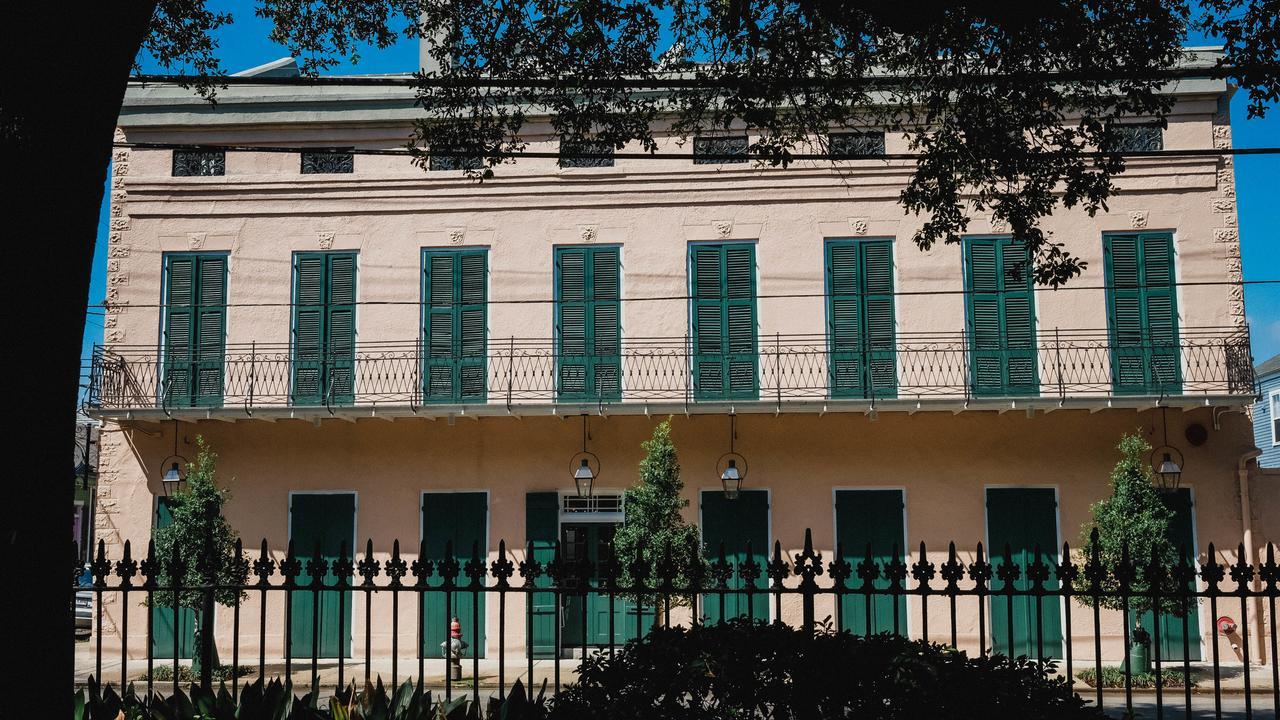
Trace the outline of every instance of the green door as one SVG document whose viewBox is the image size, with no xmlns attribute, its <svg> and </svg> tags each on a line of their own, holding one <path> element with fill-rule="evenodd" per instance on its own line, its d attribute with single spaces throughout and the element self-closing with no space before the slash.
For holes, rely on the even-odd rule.
<svg viewBox="0 0 1280 720">
<path fill-rule="evenodd" d="M 531 492 L 526 494 L 526 547 L 532 550 L 532 560 L 544 565 L 554 559 L 559 519 L 559 498 L 557 492 Z M 530 639 L 530 652 L 533 657 L 544 658 L 556 657 L 555 634 L 559 617 L 555 593 L 550 592 L 535 592 L 530 594 L 530 603 L 527 632 Z M 541 588 L 551 587 L 551 579 L 544 573 L 535 579 L 535 586 Z"/>
<path fill-rule="evenodd" d="M 1169 614 L 1162 614 L 1159 632 L 1159 656 L 1162 661 L 1183 661 L 1185 648 L 1188 660 L 1197 661 L 1201 659 L 1198 606 L 1192 602 L 1186 617 L 1186 634 L 1183 626 L 1184 618 Z M 1163 493 L 1162 498 L 1165 504 L 1174 514 L 1167 533 L 1168 540 L 1183 550 L 1186 562 L 1194 568 L 1196 557 L 1193 523 L 1193 504 L 1190 488 L 1180 488 L 1171 493 Z M 1141 616 L 1141 624 L 1150 631 L 1155 640 L 1154 615 L 1151 611 Z M 1195 580 L 1188 582 L 1188 589 L 1195 589 Z M 1189 639 L 1184 646 L 1184 637 Z"/>
<path fill-rule="evenodd" d="M 827 243 L 826 269 L 828 292 L 827 323 L 831 354 L 829 387 L 832 397 L 879 398 L 892 398 L 897 394 L 892 240 L 834 240 Z"/>
<path fill-rule="evenodd" d="M 610 643 L 610 605 L 608 593 L 588 592 L 584 595 L 568 595 L 564 597 L 562 647 L 582 646 L 585 619 L 586 644 L 600 646 Z M 562 557 L 569 564 L 585 556 L 596 572 L 586 580 L 590 587 L 597 588 L 601 585 L 599 571 L 601 564 L 612 559 L 614 537 L 617 525 L 611 523 L 577 523 L 562 525 Z M 637 636 L 636 604 L 615 595 L 612 607 L 613 642 L 620 645 Z M 639 624 L 645 632 L 655 621 L 655 613 L 647 609 Z"/>
<path fill-rule="evenodd" d="M 689 256 L 691 295 L 692 370 L 695 395 L 698 400 L 754 399 L 758 396 L 755 263 L 754 245 L 747 243 L 695 244 L 690 246 Z"/>
<path fill-rule="evenodd" d="M 1019 578 L 1013 583 L 1016 590 L 1030 590 L 1034 583 L 1027 578 L 1028 568 L 1035 560 L 1035 548 L 1040 548 L 1040 561 L 1048 566 L 1048 577 L 1043 586 L 1048 591 L 1059 587 L 1053 568 L 1058 560 L 1057 505 L 1055 491 L 1050 488 L 1000 488 L 987 490 L 988 555 L 992 564 L 991 596 L 990 598 L 992 651 L 1012 656 L 1037 657 L 1038 633 L 1042 642 L 1045 657 L 1062 658 L 1061 603 L 1058 597 L 1041 597 L 1039 613 L 1033 596 L 1013 596 L 1011 617 L 1009 598 L 1001 594 L 1006 585 L 999 578 L 999 567 L 1008 557 L 1020 570 Z M 1012 616 L 1012 638 L 1008 633 Z"/>
<path fill-rule="evenodd" d="M 297 253 L 294 257 L 294 307 L 292 345 L 293 359 L 292 402 L 297 405 L 350 404 L 354 401 L 355 367 L 355 317 L 357 260 L 355 253 Z"/>
<path fill-rule="evenodd" d="M 767 588 L 767 577 L 764 572 L 769 552 L 769 504 L 767 490 L 742 490 L 737 499 L 727 500 L 721 491 L 704 491 L 700 494 L 702 537 L 705 556 L 712 561 L 718 560 L 720 544 L 724 545 L 726 558 L 735 571 L 728 585 L 731 590 L 744 590 L 747 586 L 738 575 L 740 566 L 748 560 L 746 545 L 751 544 L 751 556 L 760 567 L 760 577 L 754 581 L 754 587 L 758 589 L 749 602 L 747 592 L 729 593 L 724 596 L 724 611 L 722 616 L 720 595 L 706 595 L 703 599 L 703 614 L 708 623 L 718 622 L 723 618 L 746 617 L 762 620 L 769 620 Z"/>
<path fill-rule="evenodd" d="M 901 562 L 904 548 L 904 503 L 902 490 L 841 490 L 836 492 L 836 539 L 845 559 L 856 571 L 847 584 L 857 589 L 863 585 L 856 573 L 857 566 L 866 560 L 869 548 L 871 558 L 882 574 L 872 583 L 876 589 L 887 589 L 891 584 L 883 575 L 886 564 L 892 560 L 895 550 Z M 906 596 L 896 598 L 886 595 L 872 595 L 870 605 L 870 625 L 868 630 L 868 604 L 866 594 L 844 595 L 841 600 L 842 628 L 859 635 L 889 632 L 906 635 Z"/>
<path fill-rule="evenodd" d="M 465 250 L 425 250 L 423 255 L 424 281 L 423 334 L 424 342 L 423 393 L 425 401 L 450 403 L 481 402 L 486 401 L 487 295 L 487 250 L 474 248 Z"/>
<path fill-rule="evenodd" d="M 427 559 L 435 563 L 437 579 L 433 584 L 437 588 L 444 582 L 438 571 L 440 562 L 446 559 L 446 544 L 451 542 L 453 555 L 459 566 L 453 584 L 460 590 L 449 593 L 449 604 L 446 611 L 445 592 L 427 592 L 424 597 L 423 653 L 425 657 L 442 657 L 441 643 L 448 635 L 451 618 L 458 617 L 464 640 L 469 644 L 468 656 L 475 654 L 484 658 L 485 640 L 485 595 L 462 590 L 471 583 L 464 571 L 465 563 L 472 558 L 473 547 L 478 548 L 478 557 L 484 562 L 487 555 L 487 494 L 480 492 L 429 492 L 423 494 L 422 511 L 422 525 Z"/>
<path fill-rule="evenodd" d="M 310 658 L 314 649 L 320 658 L 350 657 L 352 618 L 351 591 L 313 590 L 311 577 L 306 573 L 307 561 L 314 557 L 317 549 L 330 566 L 318 587 L 333 586 L 337 580 L 331 566 L 345 544 L 346 557 L 351 558 L 355 540 L 355 495 L 350 493 L 300 494 L 292 496 L 290 503 L 290 537 L 294 544 L 295 552 L 303 562 L 304 573 L 298 580 L 299 588 L 292 595 L 291 641 L 289 651 L 293 658 Z M 313 649 L 314 632 L 318 628 L 318 641 Z"/>
<path fill-rule="evenodd" d="M 965 238 L 966 293 L 972 389 L 977 396 L 1039 395 L 1033 284 L 1029 251 L 1025 243 L 1011 238 Z"/>
<path fill-rule="evenodd" d="M 152 629 L 151 652 L 154 658 L 173 659 L 175 635 L 174 611 L 172 607 L 152 606 L 150 611 L 152 619 Z M 178 647 L 178 659 L 189 659 L 193 657 L 195 632 L 194 628 L 195 618 L 194 611 L 189 608 L 179 608 L 177 613 Z M 167 497 L 156 498 L 155 529 L 166 527 L 172 523 L 172 517 Z"/>
<path fill-rule="evenodd" d="M 191 406 L 216 407 L 222 404 L 225 345 L 225 314 L 227 298 L 227 256 L 222 254 L 201 255 L 182 253 L 165 256 L 165 303 L 163 327 L 164 368 L 162 400 L 168 406 Z"/>
<path fill-rule="evenodd" d="M 1174 253 L 1172 236 L 1169 232 L 1104 235 L 1107 296 L 1112 352 L 1112 381 L 1115 394 L 1181 394 L 1181 373 L 1176 300 L 1176 279 L 1173 264 Z"/>
</svg>

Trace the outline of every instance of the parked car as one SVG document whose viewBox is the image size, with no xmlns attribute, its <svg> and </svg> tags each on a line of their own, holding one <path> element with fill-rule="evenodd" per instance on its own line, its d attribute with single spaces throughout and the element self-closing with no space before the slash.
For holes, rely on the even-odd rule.
<svg viewBox="0 0 1280 720">
<path fill-rule="evenodd" d="M 93 617 L 93 594 L 89 589 L 92 585 L 92 574 L 87 564 L 77 579 L 77 589 L 73 603 L 75 619 L 75 631 L 77 635 L 88 635 L 92 633 Z"/>
</svg>

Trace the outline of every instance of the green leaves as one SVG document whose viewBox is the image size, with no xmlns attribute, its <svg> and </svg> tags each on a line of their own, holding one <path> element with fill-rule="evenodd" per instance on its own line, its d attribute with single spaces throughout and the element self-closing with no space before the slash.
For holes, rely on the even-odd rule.
<svg viewBox="0 0 1280 720">
<path fill-rule="evenodd" d="M 358 690 L 354 684 L 336 691 L 323 707 L 316 707 L 317 690 L 295 698 L 290 684 L 274 679 L 266 683 L 259 679 L 242 687 L 238 705 L 223 686 L 216 693 L 206 692 L 193 685 L 189 695 L 180 690 L 170 697 L 139 698 L 132 687 L 121 697 L 110 685 L 102 686 L 91 676 L 86 689 L 75 693 L 75 720 L 199 720 L 481 720 L 540 720 L 546 717 L 547 703 L 541 693 L 535 700 L 527 698 L 523 686 L 518 680 L 505 699 L 490 698 L 487 708 L 462 696 L 447 703 L 433 701 L 431 692 L 406 681 L 390 696 L 380 680 L 374 685 Z"/>
</svg>

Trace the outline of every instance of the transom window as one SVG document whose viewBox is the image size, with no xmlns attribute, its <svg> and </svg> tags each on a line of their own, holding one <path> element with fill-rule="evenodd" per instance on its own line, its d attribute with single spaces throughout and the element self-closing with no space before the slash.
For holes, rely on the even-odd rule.
<svg viewBox="0 0 1280 720">
<path fill-rule="evenodd" d="M 172 176 L 220 176 L 225 175 L 225 151 L 217 150 L 180 150 L 173 150 L 172 163 Z"/>
<path fill-rule="evenodd" d="M 722 136 L 695 137 L 693 147 L 693 164 L 732 164 L 745 163 L 747 159 L 748 139 L 746 135 Z"/>
</svg>

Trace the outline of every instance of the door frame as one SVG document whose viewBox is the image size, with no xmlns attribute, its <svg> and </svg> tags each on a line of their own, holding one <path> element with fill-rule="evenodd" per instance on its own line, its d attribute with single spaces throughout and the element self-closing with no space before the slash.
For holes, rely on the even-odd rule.
<svg viewBox="0 0 1280 720">
<path fill-rule="evenodd" d="M 1196 573 L 1193 583 L 1196 591 L 1203 591 L 1206 587 L 1201 576 L 1202 564 L 1200 560 L 1197 515 L 1197 505 L 1195 489 L 1193 484 L 1180 484 L 1178 488 L 1184 488 L 1188 491 L 1190 502 L 1190 513 L 1192 547 L 1190 549 Z M 1208 617 L 1208 604 L 1200 602 L 1196 600 L 1198 626 L 1195 641 L 1202 662 L 1205 655 L 1206 644 L 1203 639 L 1206 628 L 1215 628 L 1214 618 Z"/>
<path fill-rule="evenodd" d="M 1051 489 L 1054 493 L 1054 510 L 1056 541 L 1053 556 L 1059 564 L 1062 560 L 1061 553 L 1063 542 L 1061 514 L 1061 493 L 1059 485 L 1047 483 L 985 483 L 983 487 L 982 503 L 984 524 L 983 533 L 983 541 L 986 548 L 987 563 L 991 563 L 991 545 L 989 533 L 989 510 L 987 502 L 987 492 L 992 489 Z M 1066 632 L 1066 603 L 1067 599 L 1058 594 L 1059 626 L 1063 639 L 1059 651 L 1064 652 L 1071 639 Z M 991 591 L 988 583 L 988 601 L 985 610 L 990 620 L 992 608 L 991 603 L 995 595 Z M 988 622 L 988 630 L 991 642 L 990 646 L 994 649 L 994 627 Z"/>
<path fill-rule="evenodd" d="M 770 558 L 775 540 L 773 528 L 773 508 L 772 491 L 770 487 L 751 487 L 742 489 L 749 491 L 762 491 L 766 493 L 767 512 L 766 517 L 767 538 L 766 547 L 764 553 L 767 562 Z M 702 493 L 709 492 L 723 492 L 723 486 L 701 486 L 696 488 L 698 505 L 698 511 L 697 518 L 699 534 L 699 540 L 705 547 L 706 543 L 703 537 L 703 530 Z M 776 621 L 774 602 L 768 602 L 768 622 Z M 768 577 L 761 567 L 762 573 L 761 579 L 765 579 L 765 588 L 759 591 L 766 596 L 769 591 Z"/>
<path fill-rule="evenodd" d="M 425 540 L 425 523 L 423 505 L 427 494 L 445 494 L 476 493 L 483 494 L 485 498 L 485 522 L 482 560 L 487 567 L 489 563 L 492 515 L 491 510 L 491 491 L 486 488 L 443 488 L 421 490 L 418 495 L 419 499 L 417 510 L 419 545 Z M 485 605 L 482 628 L 485 634 L 485 645 L 487 646 L 489 635 L 489 603 L 485 600 Z M 455 560 L 459 560 L 460 564 L 465 564 L 465 560 L 460 559 L 455 547 Z M 482 602 L 486 599 L 488 592 L 480 592 Z M 479 649 L 488 656 L 487 647 Z M 463 628 L 464 632 L 470 631 L 470 628 Z"/>
<path fill-rule="evenodd" d="M 903 529 L 902 548 L 903 554 L 902 561 L 910 567 L 908 544 L 909 533 L 908 494 L 907 486 L 902 485 L 845 486 L 839 485 L 831 487 L 832 538 L 831 552 L 834 559 L 836 551 L 838 527 L 838 514 L 836 504 L 837 493 L 841 491 L 889 491 L 896 490 L 901 492 L 903 505 L 901 513 Z M 904 620 L 904 637 L 910 637 L 912 626 L 911 618 L 914 605 L 913 595 L 903 592 L 907 611 Z"/>
<path fill-rule="evenodd" d="M 293 541 L 293 526 L 292 503 L 294 497 L 301 495 L 352 495 L 353 501 L 351 557 L 354 561 L 358 540 L 359 494 L 357 490 L 328 489 L 324 490 L 289 490 L 286 510 L 288 530 L 287 537 L 288 543 Z M 354 621 L 347 623 L 349 646 L 343 649 L 353 652 L 355 642 Z M 347 610 L 354 614 L 354 594 L 352 602 L 347 604 Z M 286 625 L 284 629 L 286 638 L 291 639 L 290 630 Z M 286 655 L 291 651 L 286 641 L 284 649 Z M 300 560 L 304 556 L 299 555 Z"/>
</svg>

